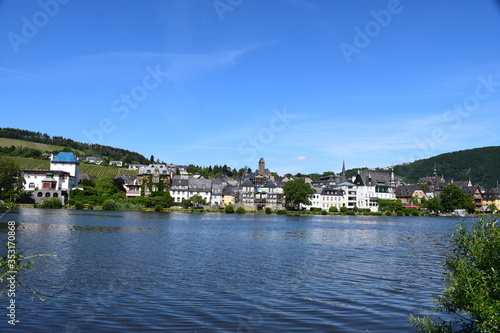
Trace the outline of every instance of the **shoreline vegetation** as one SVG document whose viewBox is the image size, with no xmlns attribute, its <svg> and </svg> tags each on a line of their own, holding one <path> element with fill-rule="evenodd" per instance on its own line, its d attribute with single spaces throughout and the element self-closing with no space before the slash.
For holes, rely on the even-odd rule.
<svg viewBox="0 0 500 333">
<path fill-rule="evenodd" d="M 167 213 L 172 212 L 195 213 L 218 213 L 231 214 L 280 215 L 299 216 L 312 215 L 335 216 L 386 216 L 390 217 L 403 216 L 407 216 L 446 217 L 500 217 L 500 214 L 490 214 L 486 213 L 468 214 L 464 216 L 458 216 L 452 213 L 432 213 L 424 211 L 420 211 L 413 209 L 405 209 L 394 212 L 370 212 L 362 211 L 356 212 L 352 211 L 342 212 L 330 212 L 319 210 L 308 211 L 304 210 L 297 211 L 291 210 L 247 210 L 240 206 L 234 207 L 230 205 L 218 209 L 210 208 L 189 208 L 173 207 L 165 208 L 157 206 L 153 207 L 145 207 L 133 204 L 131 205 L 115 202 L 115 204 L 107 205 L 77 205 L 79 204 L 56 207 L 42 207 L 42 205 L 30 204 L 17 204 L 17 207 L 22 208 L 47 209 L 84 210 L 109 211 L 130 211 L 153 212 L 162 212 Z M 7 208 L 7 204 L 0 204 L 1 211 Z"/>
</svg>

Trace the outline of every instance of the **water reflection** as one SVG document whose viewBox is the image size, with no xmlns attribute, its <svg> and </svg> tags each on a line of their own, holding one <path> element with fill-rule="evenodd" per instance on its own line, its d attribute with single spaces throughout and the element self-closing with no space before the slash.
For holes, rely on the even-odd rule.
<svg viewBox="0 0 500 333">
<path fill-rule="evenodd" d="M 49 297 L 44 303 L 31 300 L 28 293 L 18 299 L 26 310 L 23 322 L 25 331 L 155 331 L 218 331 L 222 332 L 249 331 L 264 332 L 277 331 L 296 332 L 300 331 L 337 332 L 368 331 L 375 332 L 410 332 L 406 320 L 410 313 L 420 314 L 433 306 L 431 297 L 442 287 L 442 262 L 448 250 L 449 237 L 460 220 L 414 217 L 388 218 L 383 217 L 319 216 L 300 217 L 253 215 L 116 212 L 107 213 L 86 211 L 81 212 L 22 209 L 14 216 L 19 226 L 19 243 L 26 255 L 42 253 L 58 255 L 38 262 L 26 275 L 31 285 Z M 5 238 L 7 229 L 0 227 L 0 236 Z"/>
</svg>

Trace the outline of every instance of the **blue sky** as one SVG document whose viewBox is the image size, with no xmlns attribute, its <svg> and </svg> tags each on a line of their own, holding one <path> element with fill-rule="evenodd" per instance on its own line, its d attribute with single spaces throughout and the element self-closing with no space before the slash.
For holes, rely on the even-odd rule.
<svg viewBox="0 0 500 333">
<path fill-rule="evenodd" d="M 121 147 L 176 164 L 248 166 L 256 168 L 259 157 L 264 157 L 268 168 L 281 173 L 340 171 L 344 159 L 347 167 L 383 167 L 433 156 L 447 152 L 499 144 L 498 129 L 500 117 L 500 4 L 492 0 L 470 1 L 380 0 L 206 0 L 123 1 L 113 0 L 44 0 L 36 1 L 0 0 L 0 87 L 1 127 L 14 127 L 67 137 L 80 141 Z"/>
</svg>

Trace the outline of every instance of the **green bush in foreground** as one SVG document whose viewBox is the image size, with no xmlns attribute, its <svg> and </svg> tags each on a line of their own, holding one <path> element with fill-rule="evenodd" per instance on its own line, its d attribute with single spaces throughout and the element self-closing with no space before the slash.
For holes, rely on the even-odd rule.
<svg viewBox="0 0 500 333">
<path fill-rule="evenodd" d="M 437 301 L 437 306 L 435 310 L 457 315 L 457 319 L 446 321 L 429 317 L 419 318 L 410 317 L 410 324 L 416 328 L 418 332 L 500 332 L 500 229 L 497 225 L 495 220 L 487 220 L 482 218 L 473 223 L 470 231 L 462 224 L 459 229 L 452 237 L 453 251 L 445 263 L 447 274 L 446 278 L 447 284 L 443 293 Z"/>
<path fill-rule="evenodd" d="M 236 210 L 235 212 L 238 214 L 245 214 L 246 212 L 245 208 L 243 206 L 239 206 Z"/>
<path fill-rule="evenodd" d="M 82 202 L 80 201 L 76 201 L 74 204 L 74 208 L 79 210 L 83 210 L 84 208 L 84 206 Z"/>
<path fill-rule="evenodd" d="M 272 209 L 270 207 L 266 207 L 265 210 L 265 214 L 271 214 L 272 213 Z"/>
<path fill-rule="evenodd" d="M 118 204 L 115 200 L 111 199 L 108 199 L 104 201 L 102 207 L 103 210 L 117 210 L 119 209 L 119 205 Z"/>
<path fill-rule="evenodd" d="M 234 213 L 234 207 L 231 205 L 227 205 L 225 208 L 225 212 L 228 213 Z"/>
<path fill-rule="evenodd" d="M 54 199 L 48 199 L 43 201 L 41 206 L 42 208 L 55 209 L 59 209 L 63 207 L 63 206 L 60 200 L 56 198 L 52 198 Z"/>
</svg>

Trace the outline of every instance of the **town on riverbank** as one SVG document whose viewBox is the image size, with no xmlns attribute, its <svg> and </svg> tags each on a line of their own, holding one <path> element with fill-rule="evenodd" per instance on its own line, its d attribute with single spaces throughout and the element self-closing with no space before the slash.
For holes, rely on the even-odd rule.
<svg viewBox="0 0 500 333">
<path fill-rule="evenodd" d="M 314 179 L 289 175 L 281 176 L 267 169 L 264 158 L 259 159 L 256 170 L 249 169 L 241 176 L 223 175 L 214 179 L 206 178 L 199 174 L 189 174 L 184 166 L 163 163 L 129 164 L 128 169 L 137 171 L 137 176 L 126 174 L 115 176 L 107 175 L 95 178 L 79 171 L 82 160 L 98 165 L 99 159 L 77 158 L 73 152 L 60 152 L 50 156 L 50 166 L 49 170 L 23 169 L 21 174 L 24 182 L 21 203 L 45 207 L 64 207 L 82 209 L 133 210 L 153 209 L 157 211 L 171 210 L 243 212 L 280 213 L 292 211 L 296 214 L 379 214 L 394 215 L 451 214 L 461 216 L 480 213 L 496 213 L 500 203 L 500 187 L 487 189 L 469 180 L 452 180 L 439 175 L 435 166 L 432 176 L 422 178 L 415 184 L 407 184 L 390 170 L 385 171 L 359 170 L 355 176 L 347 177 L 344 162 L 341 173 L 330 172 Z"/>
</svg>

